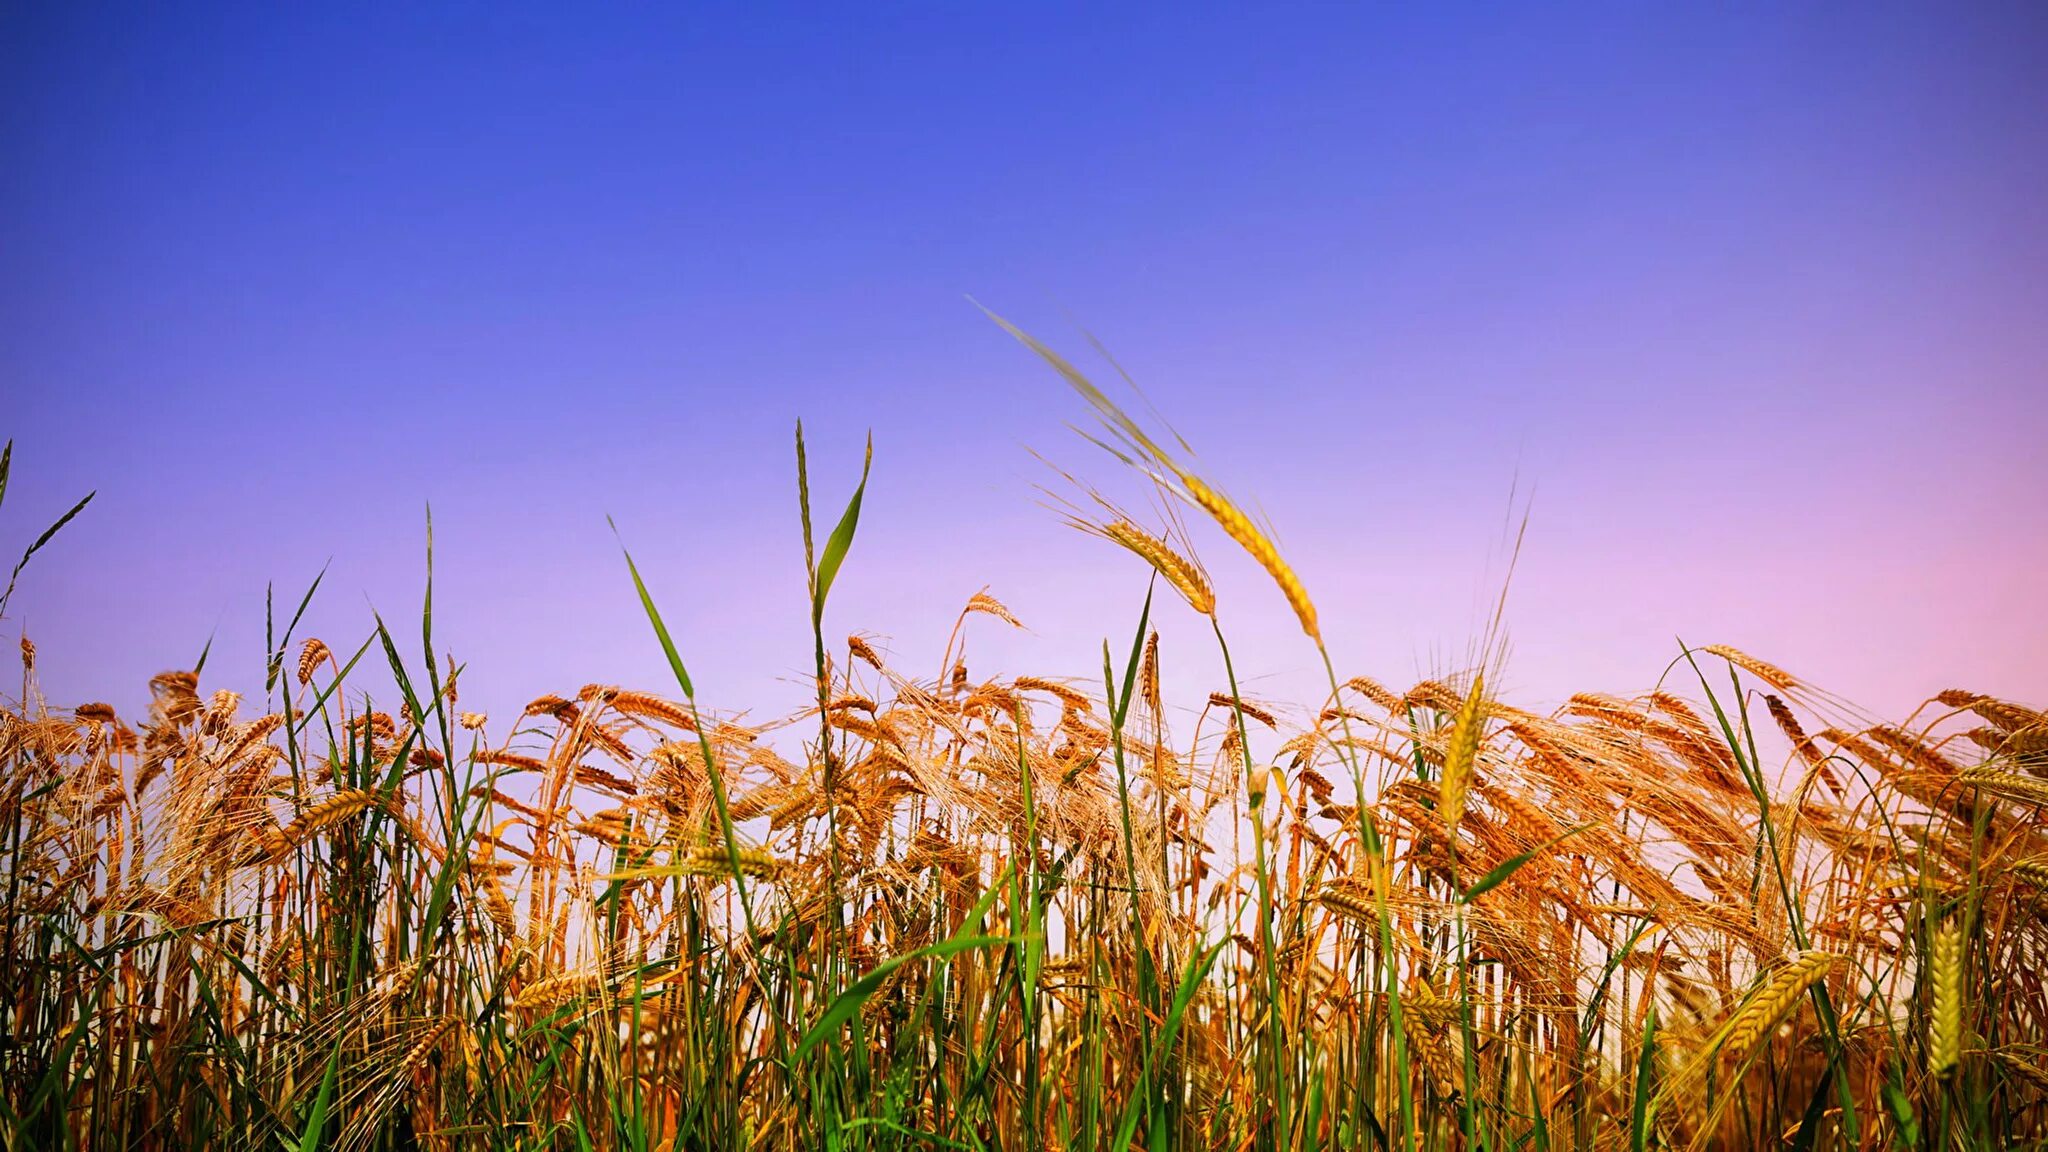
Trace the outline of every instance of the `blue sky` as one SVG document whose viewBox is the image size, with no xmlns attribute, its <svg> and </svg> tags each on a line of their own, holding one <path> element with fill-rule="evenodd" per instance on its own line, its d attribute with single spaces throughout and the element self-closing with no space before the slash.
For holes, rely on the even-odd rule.
<svg viewBox="0 0 2048 1152">
<path fill-rule="evenodd" d="M 1326 7 L 1058 9 L 712 7 L 628 10 L 471 5 L 322 12 L 254 7 L 14 7 L 0 14 L 0 397 L 17 458 L 0 539 L 25 541 L 87 488 L 96 503 L 30 570 L 10 612 L 43 649 L 44 686 L 59 703 L 139 701 L 148 674 L 189 661 L 211 634 L 227 683 L 258 669 L 264 584 L 295 591 L 332 561 L 311 627 L 336 644 L 418 604 L 423 507 L 434 503 L 442 637 L 475 666 L 472 692 L 512 702 L 593 680 L 658 685 L 664 672 L 630 598 L 604 516 L 616 516 L 684 635 L 710 699 L 774 713 L 808 658 L 789 438 L 800 416 L 831 499 L 852 482 L 864 433 L 876 433 L 874 494 L 830 624 L 889 636 L 907 660 L 934 660 L 960 602 L 987 583 L 1034 631 L 977 641 L 987 671 L 1088 674 L 1101 636 L 1127 631 L 1143 575 L 1037 506 L 1034 449 L 1116 480 L 1063 429 L 1079 405 L 966 301 L 969 294 L 1067 349 L 1105 340 L 1232 490 L 1265 508 L 1318 599 L 1345 669 L 1402 682 L 1459 658 L 1502 576 L 1510 490 L 1536 495 L 1511 607 L 1510 691 L 1535 699 L 1646 687 L 1685 639 L 1739 643 L 1883 711 L 1954 684 L 2041 700 L 2048 627 L 2035 578 L 2048 554 L 2048 324 L 2047 16 L 2036 6 L 1509 6 L 1400 12 Z M 1312 663 L 1259 575 L 1211 536 L 1203 544 L 1259 683 L 1290 696 Z M 1219 686 L 1186 620 L 1188 690 Z"/>
</svg>

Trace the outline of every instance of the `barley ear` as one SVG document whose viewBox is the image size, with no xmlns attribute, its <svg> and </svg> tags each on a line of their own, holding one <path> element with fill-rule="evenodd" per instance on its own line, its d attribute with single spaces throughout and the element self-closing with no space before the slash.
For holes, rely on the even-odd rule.
<svg viewBox="0 0 2048 1152">
<path fill-rule="evenodd" d="M 1950 920 L 1935 929 L 1929 959 L 1933 984 L 1928 1048 L 1930 1069 L 1937 1077 L 1947 1079 L 1953 1076 L 1960 1061 L 1961 1048 L 1963 985 L 1961 926 Z"/>
<path fill-rule="evenodd" d="M 1440 812 L 1447 828 L 1455 832 L 1461 819 L 1473 774 L 1473 769 L 1485 721 L 1483 674 L 1475 674 L 1470 690 L 1457 713 L 1447 743 L 1440 793 Z"/>
</svg>

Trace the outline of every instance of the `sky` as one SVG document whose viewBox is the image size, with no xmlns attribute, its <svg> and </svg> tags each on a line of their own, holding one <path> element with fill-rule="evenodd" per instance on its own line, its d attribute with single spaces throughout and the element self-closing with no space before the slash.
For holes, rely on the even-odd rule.
<svg viewBox="0 0 2048 1152">
<path fill-rule="evenodd" d="M 413 651 L 432 505 L 436 642 L 464 662 L 464 705 L 499 711 L 586 683 L 668 684 L 606 517 L 636 554 L 707 703 L 767 717 L 799 707 L 810 656 L 792 436 L 804 421 L 821 518 L 836 518 L 871 430 L 876 457 L 859 533 L 827 614 L 827 635 L 864 634 L 929 676 L 963 603 L 984 585 L 1028 626 L 969 625 L 972 672 L 1099 677 L 1102 642 L 1128 645 L 1147 574 L 1045 507 L 1046 458 L 1142 507 L 1128 474 L 1073 433 L 1086 408 L 970 301 L 993 308 L 1112 380 L 1089 340 L 1108 347 L 1226 489 L 1262 510 L 1319 604 L 1339 671 L 1401 684 L 1461 666 L 1508 575 L 1512 529 L 1528 514 L 1506 606 L 1512 653 L 1497 685 L 1520 704 L 1651 688 L 1686 642 L 1737 644 L 1884 716 L 1949 686 L 2048 702 L 2048 66 L 2048 11 L 2037 5 L 958 6 L 13 6 L 0 7 L 0 435 L 16 441 L 0 549 L 12 554 L 87 490 L 94 503 L 26 569 L 1 631 L 32 636 L 50 701 L 141 707 L 148 675 L 210 655 L 206 685 L 260 690 L 267 586 L 284 614 L 325 567 L 301 632 L 352 649 L 380 613 Z M 1196 525 L 1249 694 L 1313 704 L 1321 669 L 1275 589 L 1227 540 Z M 1177 604 L 1160 606 L 1170 692 L 1223 687 L 1205 624 Z"/>
</svg>

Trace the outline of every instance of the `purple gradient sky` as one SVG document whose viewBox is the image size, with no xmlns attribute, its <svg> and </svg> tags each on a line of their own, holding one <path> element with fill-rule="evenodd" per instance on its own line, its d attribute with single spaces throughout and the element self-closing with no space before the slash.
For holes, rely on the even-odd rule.
<svg viewBox="0 0 2048 1152">
<path fill-rule="evenodd" d="M 1101 335 L 1231 490 L 1265 508 L 1319 601 L 1341 669 L 1404 683 L 1465 653 L 1502 574 L 1511 485 L 1536 495 L 1512 602 L 1508 693 L 1527 701 L 1648 686 L 1684 639 L 1742 645 L 1884 713 L 1951 685 L 2048 700 L 2048 8 L 2015 6 L 1528 7 L 1431 13 L 880 9 L 846 12 L 737 6 L 627 15 L 490 6 L 358 13 L 8 6 L 0 18 L 0 434 L 18 441 L 0 535 L 11 554 L 87 488 L 98 501 L 27 570 L 4 630 L 33 636 L 53 701 L 141 703 L 144 679 L 215 644 L 216 685 L 260 676 L 265 581 L 288 603 L 333 558 L 305 634 L 360 639 L 372 604 L 413 632 L 425 503 L 436 511 L 439 638 L 470 664 L 465 701 L 502 707 L 587 682 L 666 683 L 603 518 L 619 519 L 711 703 L 793 708 L 808 655 L 789 428 L 806 420 L 818 487 L 835 515 L 871 426 L 878 454 L 867 513 L 827 627 L 872 631 L 931 672 L 957 606 L 987 583 L 1034 631 L 975 630 L 974 670 L 1090 675 L 1105 635 L 1127 643 L 1143 573 L 1035 504 L 1033 447 L 1120 481 L 1061 427 L 1083 411 L 1057 380 L 964 302 L 968 292 L 1066 349 Z M 1315 684 L 1313 655 L 1258 572 L 1209 532 L 1201 536 L 1254 692 L 1297 697 Z M 1176 606 L 1164 614 L 1181 689 L 1222 686 L 1197 623 Z"/>
</svg>

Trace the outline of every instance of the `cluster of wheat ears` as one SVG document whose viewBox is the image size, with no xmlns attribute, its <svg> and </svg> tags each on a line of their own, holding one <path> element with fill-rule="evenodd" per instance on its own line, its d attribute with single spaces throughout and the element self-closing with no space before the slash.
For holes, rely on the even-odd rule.
<svg viewBox="0 0 2048 1152">
<path fill-rule="evenodd" d="M 629 557 L 624 563 L 677 681 L 667 695 L 593 684 L 495 720 L 461 709 L 458 665 L 434 649 L 430 591 L 417 648 L 379 623 L 359 649 L 274 634 L 262 713 L 184 670 L 155 677 L 148 719 L 132 726 L 104 704 L 54 710 L 38 693 L 27 639 L 19 700 L 0 714 L 0 1147 L 69 1148 L 1074 1149 L 2001 1147 L 2041 1140 L 2048 1117 L 2048 715 L 1971 691 L 1947 691 L 1899 724 L 1873 723 L 1789 673 L 1728 647 L 1684 652 L 1675 691 L 1579 696 L 1543 715 L 1491 696 L 1486 661 L 1401 690 L 1329 669 L 1327 697 L 1291 711 L 1245 698 L 1234 674 L 1204 701 L 1162 700 L 1157 604 L 1148 598 L 1127 645 L 1081 679 L 975 679 L 960 654 L 967 630 L 1016 623 L 985 593 L 967 602 L 938 678 L 901 675 L 860 636 L 826 643 L 825 599 L 858 525 L 860 491 L 822 544 L 813 540 L 799 434 L 817 697 L 771 723 L 741 723 L 699 705 L 683 659 Z M 1022 335 L 1098 409 L 1106 442 L 1170 498 L 1207 516 L 1272 576 L 1322 653 L 1315 602 L 1262 528 L 1057 356 Z M 1084 497 L 1075 522 L 1142 557 L 1230 660 L 1218 601 L 1175 516 L 1158 528 Z"/>
</svg>

